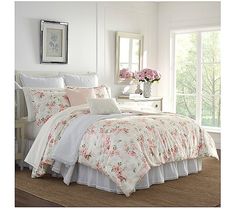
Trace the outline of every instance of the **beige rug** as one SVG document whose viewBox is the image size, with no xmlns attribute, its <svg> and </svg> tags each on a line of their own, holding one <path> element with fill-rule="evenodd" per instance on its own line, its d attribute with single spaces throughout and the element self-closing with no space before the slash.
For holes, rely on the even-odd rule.
<svg viewBox="0 0 235 209">
<path fill-rule="evenodd" d="M 203 171 L 197 174 L 194 174 L 171 181 L 167 181 L 163 184 L 153 185 L 148 189 L 140 190 L 134 193 L 128 198 L 123 195 L 119 195 L 114 193 L 110 193 L 86 186 L 80 185 L 73 183 L 69 186 L 66 186 L 61 179 L 55 178 L 48 176 L 37 179 L 30 179 L 31 174 L 29 170 L 24 169 L 24 171 L 16 171 L 15 182 L 16 188 L 24 191 L 41 198 L 64 206 L 120 206 L 172 206 L 179 207 L 188 206 L 186 207 L 195 206 L 216 206 L 220 204 L 220 161 L 209 158 L 203 159 Z"/>
</svg>

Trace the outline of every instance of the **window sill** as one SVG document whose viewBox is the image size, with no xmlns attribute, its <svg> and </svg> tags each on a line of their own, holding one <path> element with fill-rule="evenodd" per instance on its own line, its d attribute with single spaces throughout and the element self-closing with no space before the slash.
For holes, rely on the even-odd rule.
<svg viewBox="0 0 235 209">
<path fill-rule="evenodd" d="M 207 132 L 214 133 L 219 133 L 220 135 L 221 131 L 221 128 L 212 127 L 204 126 L 203 127 Z"/>
</svg>

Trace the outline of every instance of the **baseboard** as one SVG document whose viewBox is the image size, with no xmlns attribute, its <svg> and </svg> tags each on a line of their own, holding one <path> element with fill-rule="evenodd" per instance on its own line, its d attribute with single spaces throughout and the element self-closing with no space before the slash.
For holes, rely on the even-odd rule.
<svg viewBox="0 0 235 209">
<path fill-rule="evenodd" d="M 221 134 L 220 133 L 208 132 L 211 136 L 213 139 L 215 143 L 216 149 L 221 149 Z"/>
</svg>

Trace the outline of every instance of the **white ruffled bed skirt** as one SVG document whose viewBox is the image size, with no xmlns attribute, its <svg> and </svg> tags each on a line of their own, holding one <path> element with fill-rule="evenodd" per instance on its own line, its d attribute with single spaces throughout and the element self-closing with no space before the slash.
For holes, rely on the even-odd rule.
<svg viewBox="0 0 235 209">
<path fill-rule="evenodd" d="M 192 173 L 197 173 L 202 170 L 202 159 L 190 159 L 181 161 L 168 163 L 157 167 L 152 167 L 150 171 L 142 178 L 140 182 L 138 182 L 135 189 L 145 189 L 150 187 L 151 185 L 164 183 L 165 181 L 170 180 L 177 179 L 182 176 L 186 176 Z M 117 187 L 115 183 L 106 176 L 98 171 L 81 164 L 80 165 L 76 164 L 75 168 L 69 168 L 62 165 L 58 165 L 55 163 L 53 167 L 53 170 L 62 175 L 66 184 L 68 184 L 71 182 L 76 182 L 80 184 L 86 185 L 110 192 L 114 192 L 120 194 L 122 194 L 121 190 Z"/>
<path fill-rule="evenodd" d="M 81 164 L 76 164 L 74 168 L 72 167 L 66 167 L 65 165 L 61 164 L 55 162 L 53 165 L 52 170 L 57 172 L 51 172 L 52 176 L 59 177 L 57 176 L 62 176 L 65 184 L 69 184 L 71 182 L 75 182 L 92 187 L 110 192 L 114 192 L 120 194 L 122 194 L 121 190 L 117 187 L 115 183 L 106 176 L 98 171 Z M 192 173 L 197 173 L 202 170 L 202 159 L 190 159 L 181 161 L 168 163 L 157 167 L 152 167 L 149 172 L 145 175 L 137 185 L 135 189 L 145 189 L 150 187 L 151 185 L 164 183 L 165 181 L 170 180 L 177 179 L 182 176 L 186 176 Z M 25 156 L 31 146 L 34 140 L 26 140 Z M 24 163 L 24 167 L 28 167 L 31 169 L 33 168 L 26 163 Z"/>
</svg>

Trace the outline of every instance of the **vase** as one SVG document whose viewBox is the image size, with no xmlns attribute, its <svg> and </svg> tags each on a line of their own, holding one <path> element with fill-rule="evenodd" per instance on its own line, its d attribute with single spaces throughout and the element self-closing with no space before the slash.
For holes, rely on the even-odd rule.
<svg viewBox="0 0 235 209">
<path fill-rule="evenodd" d="M 143 95 L 146 99 L 147 98 L 151 97 L 151 82 L 144 82 Z"/>
</svg>

